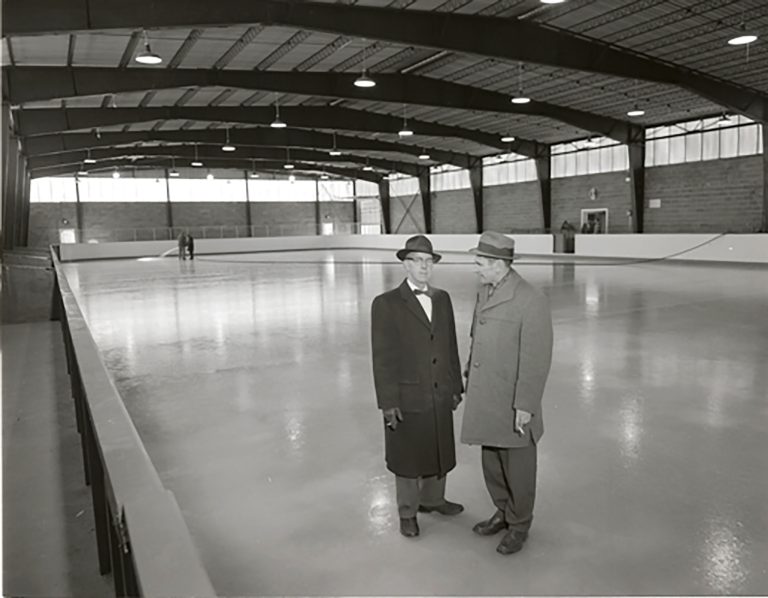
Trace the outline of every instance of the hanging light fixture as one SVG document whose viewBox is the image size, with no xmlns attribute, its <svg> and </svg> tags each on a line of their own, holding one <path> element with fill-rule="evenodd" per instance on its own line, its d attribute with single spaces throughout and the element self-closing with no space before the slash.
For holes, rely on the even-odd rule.
<svg viewBox="0 0 768 598">
<path fill-rule="evenodd" d="M 295 175 L 291 174 L 292 175 L 289 175 L 288 179 L 290 183 L 295 183 L 296 179 Z"/>
<path fill-rule="evenodd" d="M 333 137 L 333 146 L 329 153 L 330 156 L 340 156 L 341 152 L 337 149 L 336 138 L 336 133 L 335 131 L 332 133 Z"/>
<path fill-rule="evenodd" d="M 367 75 L 366 70 L 366 46 L 363 48 L 362 71 L 360 76 L 354 81 L 354 86 L 362 88 L 371 88 L 375 86 L 376 82 Z"/>
<path fill-rule="evenodd" d="M 523 66 L 522 62 L 518 62 L 518 93 L 511 98 L 511 102 L 518 105 L 530 103 L 531 99 L 523 93 L 523 89 L 522 78 Z"/>
<path fill-rule="evenodd" d="M 364 171 L 373 171 L 373 167 L 368 163 L 368 158 L 366 158 L 366 163 L 364 167 L 361 169 Z"/>
<path fill-rule="evenodd" d="M 323 171 L 320 177 L 321 180 L 328 180 L 329 178 L 329 176 Z"/>
<path fill-rule="evenodd" d="M 119 179 L 120 177 L 120 173 L 117 167 L 116 166 L 112 174 L 112 178 L 115 179 Z"/>
<path fill-rule="evenodd" d="M 290 156 L 290 148 L 286 146 L 286 162 L 283 167 L 284 169 L 291 170 L 295 168 L 294 164 L 291 163 Z"/>
<path fill-rule="evenodd" d="M 501 142 L 506 143 L 510 143 L 514 141 L 515 141 L 515 137 L 510 135 L 505 135 L 500 138 Z"/>
<path fill-rule="evenodd" d="M 274 121 L 269 125 L 273 128 L 286 128 L 287 124 L 280 119 L 279 106 L 279 98 L 277 94 L 275 94 L 275 102 L 276 116 Z"/>
<path fill-rule="evenodd" d="M 744 21 L 742 21 L 738 29 L 738 35 L 732 37 L 726 42 L 730 45 L 734 46 L 751 44 L 757 40 L 758 36 L 753 33 L 747 31 Z"/>
<path fill-rule="evenodd" d="M 142 64 L 153 65 L 159 64 L 163 62 L 162 58 L 157 54 L 151 51 L 147 33 L 146 30 L 143 30 L 144 42 L 144 50 L 135 56 L 135 61 Z"/>
<path fill-rule="evenodd" d="M 403 108 L 403 127 L 398 131 L 398 135 L 402 137 L 411 136 L 415 133 L 410 129 L 407 124 L 406 110 L 406 106 L 404 103 Z"/>
<path fill-rule="evenodd" d="M 83 164 L 93 164 L 97 162 L 96 159 L 91 158 L 90 149 L 87 149 L 87 155 L 83 162 L 85 163 Z"/>
<path fill-rule="evenodd" d="M 639 117 L 644 115 L 645 111 L 639 107 L 637 103 L 635 103 L 632 109 L 628 110 L 626 114 L 630 117 Z"/>
<path fill-rule="evenodd" d="M 178 177 L 180 176 L 179 172 L 175 169 L 175 158 L 171 156 L 172 165 L 172 169 L 168 172 L 169 177 Z"/>
<path fill-rule="evenodd" d="M 225 144 L 221 147 L 221 150 L 227 152 L 232 152 L 236 150 L 236 147 L 230 143 L 229 132 L 229 126 L 227 126 L 226 129 L 226 140 Z"/>
<path fill-rule="evenodd" d="M 255 159 L 252 159 L 252 170 L 250 174 L 250 178 L 259 178 L 259 174 L 256 172 L 255 163 Z"/>
<path fill-rule="evenodd" d="M 85 169 L 84 164 L 77 173 L 78 176 L 88 176 L 89 174 L 90 173 L 86 170 Z"/>
<path fill-rule="evenodd" d="M 422 149 L 422 151 L 420 155 L 419 154 L 418 159 L 423 160 L 428 160 L 430 159 L 430 155 L 425 151 L 427 150 Z"/>
<path fill-rule="evenodd" d="M 196 142 L 194 145 L 194 159 L 190 163 L 191 166 L 196 167 L 201 167 L 203 166 L 203 162 L 199 160 L 198 155 L 198 148 Z"/>
<path fill-rule="evenodd" d="M 541 4 L 551 5 L 564 3 L 567 0 L 540 0 Z"/>
<path fill-rule="evenodd" d="M 210 181 L 214 180 L 214 176 L 209 170 L 206 176 L 206 178 L 209 182 Z"/>
</svg>

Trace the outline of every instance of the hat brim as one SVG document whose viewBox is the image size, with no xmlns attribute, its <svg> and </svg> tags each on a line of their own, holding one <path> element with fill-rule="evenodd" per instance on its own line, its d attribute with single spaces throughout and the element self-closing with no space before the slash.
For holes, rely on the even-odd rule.
<svg viewBox="0 0 768 598">
<path fill-rule="evenodd" d="M 442 259 L 442 255 L 432 252 L 427 252 L 418 250 L 408 249 L 401 249 L 396 252 L 397 257 L 400 261 L 404 261 L 408 254 L 413 253 L 428 253 L 432 256 L 435 263 L 437 263 Z"/>
<path fill-rule="evenodd" d="M 486 257 L 494 259 L 498 259 L 512 262 L 514 259 L 514 255 L 511 256 L 507 255 L 500 255 L 480 250 L 480 249 L 476 247 L 468 250 L 470 254 L 471 253 L 478 256 Z"/>
</svg>

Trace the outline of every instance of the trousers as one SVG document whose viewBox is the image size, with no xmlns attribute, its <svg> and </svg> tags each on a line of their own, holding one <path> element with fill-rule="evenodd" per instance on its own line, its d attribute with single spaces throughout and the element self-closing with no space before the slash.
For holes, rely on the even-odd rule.
<svg viewBox="0 0 768 598">
<path fill-rule="evenodd" d="M 396 475 L 396 492 L 399 518 L 411 518 L 416 516 L 419 506 L 437 506 L 443 503 L 446 483 L 446 477 L 404 478 Z"/>
<path fill-rule="evenodd" d="M 527 532 L 531 526 L 535 499 L 537 464 L 537 448 L 535 444 L 520 448 L 503 448 L 482 446 L 482 468 L 487 488 L 493 502 L 499 511 L 503 513 L 509 529 Z"/>
</svg>

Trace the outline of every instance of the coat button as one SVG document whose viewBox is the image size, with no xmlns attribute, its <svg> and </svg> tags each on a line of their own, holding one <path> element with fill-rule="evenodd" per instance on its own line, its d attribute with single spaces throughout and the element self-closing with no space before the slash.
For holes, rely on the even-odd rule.
<svg viewBox="0 0 768 598">
<path fill-rule="evenodd" d="M 479 321 L 479 322 L 481 325 L 486 323 L 486 320 L 483 318 L 482 317 Z"/>
<path fill-rule="evenodd" d="M 434 340 L 434 334 L 433 334 L 431 335 L 430 336 L 430 340 Z"/>
<path fill-rule="evenodd" d="M 433 358 L 432 363 L 435 364 L 437 363 L 437 358 Z"/>
<path fill-rule="evenodd" d="M 474 362 L 473 366 L 476 368 L 479 368 L 480 367 L 480 363 L 478 362 Z"/>
<path fill-rule="evenodd" d="M 438 383 L 436 382 L 435 381 L 434 386 L 435 389 L 438 388 Z"/>
</svg>

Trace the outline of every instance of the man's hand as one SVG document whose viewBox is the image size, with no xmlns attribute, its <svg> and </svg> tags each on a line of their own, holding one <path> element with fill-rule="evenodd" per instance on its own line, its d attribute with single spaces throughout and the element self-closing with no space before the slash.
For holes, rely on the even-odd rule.
<svg viewBox="0 0 768 598">
<path fill-rule="evenodd" d="M 400 409 L 396 407 L 392 408 L 384 409 L 383 412 L 384 419 L 387 427 L 393 431 L 395 431 L 397 427 L 398 421 L 403 421 L 403 417 L 402 413 Z"/>
<path fill-rule="evenodd" d="M 462 401 L 462 397 L 461 394 L 454 394 L 453 397 L 453 410 L 455 411 Z"/>
<path fill-rule="evenodd" d="M 531 413 L 520 409 L 515 409 L 515 431 L 522 436 L 526 435 L 525 434 L 524 426 L 530 422 L 532 417 Z"/>
</svg>

